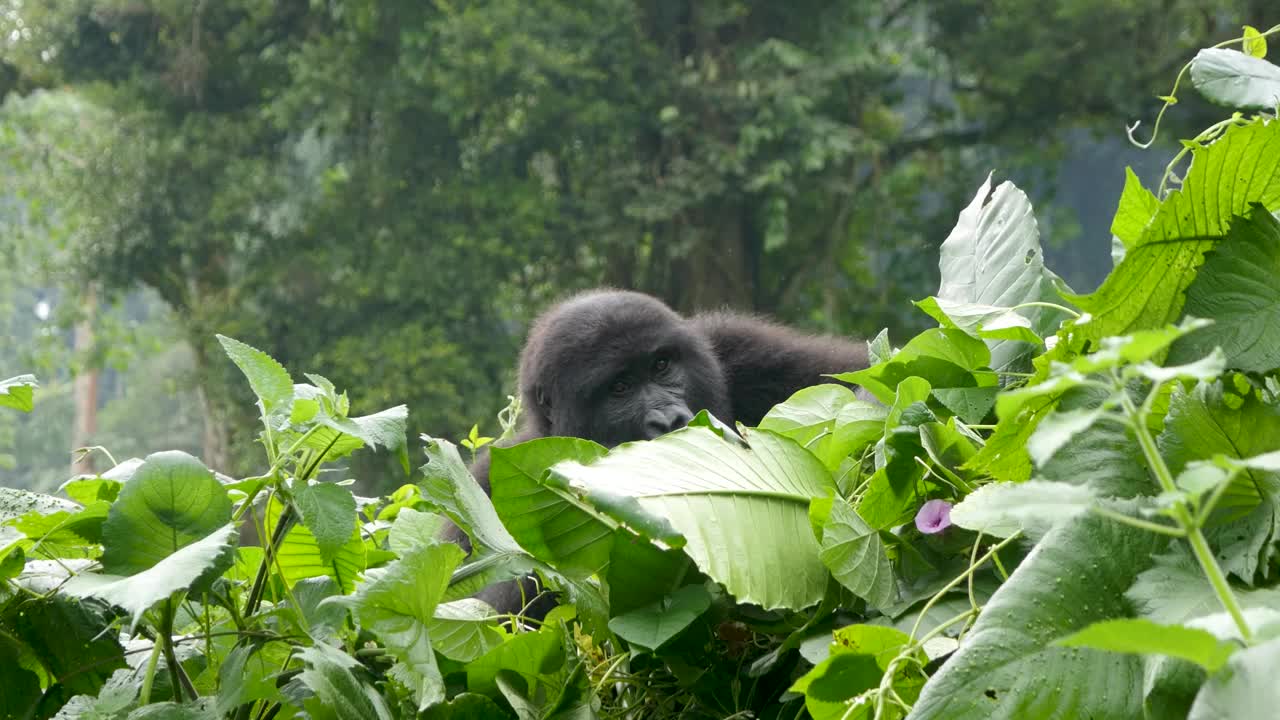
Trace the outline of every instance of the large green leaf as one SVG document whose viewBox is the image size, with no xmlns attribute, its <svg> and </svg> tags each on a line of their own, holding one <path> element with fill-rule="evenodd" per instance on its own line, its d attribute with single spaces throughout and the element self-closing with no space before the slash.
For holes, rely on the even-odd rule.
<svg viewBox="0 0 1280 720">
<path fill-rule="evenodd" d="M 813 720 L 861 720 L 872 717 L 872 705 L 858 697 L 880 687 L 884 673 L 893 661 L 911 641 L 910 635 L 893 628 L 871 625 L 851 625 L 839 629 L 827 637 L 827 656 L 791 686 L 790 691 L 805 694 L 806 708 Z M 911 702 L 917 695 L 924 678 L 917 665 L 926 661 L 919 650 L 907 654 L 916 662 L 899 665 L 892 683 L 895 693 L 906 702 Z"/>
<path fill-rule="evenodd" d="M 1170 408 L 1163 433 L 1158 438 L 1161 451 L 1174 474 L 1181 473 L 1190 463 L 1220 455 L 1229 458 L 1244 459 L 1280 449 L 1280 408 L 1263 402 L 1253 392 L 1241 399 L 1218 384 L 1201 383 L 1189 392 L 1177 387 L 1170 401 Z M 1227 571 L 1251 583 L 1258 568 L 1267 566 L 1280 517 L 1280 495 L 1277 491 L 1277 475 L 1264 469 L 1244 467 L 1236 476 L 1223 494 L 1211 519 L 1209 534 L 1221 536 L 1229 545 L 1219 541 L 1220 561 Z"/>
<path fill-rule="evenodd" d="M 15 488 L 0 487 L 0 524 L 4 523 L 31 513 L 47 515 L 59 512 L 75 512 L 81 509 L 77 503 L 58 497 Z"/>
<path fill-rule="evenodd" d="M 549 468 L 557 462 L 569 459 L 589 463 L 606 453 L 604 448 L 590 441 L 571 438 L 541 438 L 510 447 L 492 449 L 489 477 L 494 506 L 503 523 L 519 544 L 539 559 L 553 564 L 564 572 L 585 576 L 598 572 L 607 565 L 614 540 L 614 529 L 599 521 L 587 510 L 568 503 L 552 489 L 540 483 Z"/>
<path fill-rule="evenodd" d="M 1152 566 L 1140 573 L 1125 594 L 1132 603 L 1140 616 L 1161 624 L 1182 624 L 1223 611 L 1221 601 L 1185 545 L 1171 547 L 1167 552 L 1157 555 Z M 1280 607 L 1280 590 L 1273 588 L 1249 590 L 1236 587 L 1234 591 L 1241 606 L 1247 608 Z"/>
<path fill-rule="evenodd" d="M 330 483 L 313 483 L 297 489 L 293 496 L 301 512 L 302 522 L 315 538 L 323 563 L 331 562 L 342 547 L 349 541 L 356 526 L 356 501 L 350 490 L 345 487 Z"/>
<path fill-rule="evenodd" d="M 96 695 L 115 669 L 127 667 L 123 649 L 118 641 L 119 633 L 113 630 L 108 618 L 78 600 L 58 595 L 44 598 L 32 598 L 17 605 L 2 620 L 7 632 L 0 632 L 0 657 L 4 658 L 0 666 L 13 667 L 9 674 L 14 677 L 19 666 L 19 648 L 5 641 L 12 632 L 14 641 L 23 641 L 50 677 L 74 694 Z"/>
<path fill-rule="evenodd" d="M 1280 666 L 1280 638 L 1274 638 L 1259 645 L 1241 650 L 1232 655 L 1223 671 L 1211 676 L 1197 696 L 1187 720 L 1266 720 L 1274 717 L 1280 704 L 1280 683 L 1276 683 L 1276 668 Z"/>
<path fill-rule="evenodd" d="M 227 355 L 237 366 L 248 380 L 253 391 L 258 398 L 265 416 L 271 416 L 283 411 L 289 410 L 293 396 L 293 382 L 287 370 L 267 354 L 242 342 L 219 334 L 217 337 Z"/>
<path fill-rule="evenodd" d="M 1230 367 L 1263 374 L 1280 367 L 1280 296 L 1280 221 L 1256 205 L 1248 216 L 1235 219 L 1227 236 L 1209 253 L 1187 292 L 1185 311 L 1189 316 L 1212 319 L 1213 324 L 1178 340 L 1170 351 L 1169 364 L 1189 362 L 1205 356 L 1217 346 L 1225 353 Z"/>
<path fill-rule="evenodd" d="M 505 641 L 505 634 L 494 623 L 495 610 L 483 601 L 472 598 L 437 604 L 432 618 L 427 624 L 433 647 L 443 656 L 463 663 L 474 660 Z"/>
<path fill-rule="evenodd" d="M 609 623 L 609 627 L 620 637 L 635 645 L 651 650 L 656 650 L 689 626 L 711 606 L 711 596 L 702 585 L 689 585 L 651 604 L 614 617 Z"/>
<path fill-rule="evenodd" d="M 396 454 L 407 474 L 409 467 L 406 439 L 408 408 L 402 404 L 370 415 L 351 418 L 340 416 L 323 415 L 319 421 L 320 427 L 306 439 L 305 447 L 324 453 L 324 460 L 328 462 L 344 457 L 366 446 L 376 449 L 381 446 Z"/>
<path fill-rule="evenodd" d="M 1194 87 L 1209 100 L 1223 106 L 1234 108 L 1260 110 L 1273 110 L 1280 102 L 1280 67 L 1260 58 L 1246 54 L 1238 50 L 1225 48 L 1206 48 L 1199 51 L 1191 63 L 1190 74 Z"/>
<path fill-rule="evenodd" d="M 1206 630 L 1178 625 L 1161 625 L 1145 619 L 1122 618 L 1095 623 L 1074 634 L 1056 641 L 1056 645 L 1067 647 L 1086 647 L 1113 652 L 1140 654 L 1157 654 L 1184 659 L 1202 666 L 1209 672 L 1214 672 L 1225 663 L 1236 648 L 1234 644 L 1221 640 Z"/>
<path fill-rule="evenodd" d="M 167 451 L 149 455 L 113 503 L 103 528 L 103 569 L 106 574 L 130 575 L 152 567 L 173 553 L 208 536 L 231 521 L 231 503 L 223 487 L 199 460 L 181 451 Z"/>
<path fill-rule="evenodd" d="M 97 597 L 126 610 L 135 626 L 145 611 L 176 592 L 189 589 L 199 580 L 215 577 L 231 563 L 233 546 L 237 535 L 234 525 L 229 524 L 201 539 L 165 556 L 152 566 L 128 576 L 109 574 L 83 573 L 71 579 L 63 589 L 67 594 L 80 597 Z"/>
<path fill-rule="evenodd" d="M 423 478 L 420 484 L 424 499 L 431 503 L 456 524 L 471 538 L 473 545 L 498 551 L 519 551 L 520 547 L 501 521 L 487 495 L 471 474 L 452 443 L 424 436 L 428 463 L 421 468 Z"/>
<path fill-rule="evenodd" d="M 505 671 L 513 672 L 524 678 L 530 688 L 553 679 L 553 675 L 562 668 L 565 658 L 562 630 L 559 624 L 536 631 L 518 634 L 469 664 L 466 669 L 468 689 L 473 692 L 492 693 L 497 690 L 497 679 L 500 672 Z"/>
<path fill-rule="evenodd" d="M 455 571 L 444 600 L 451 601 L 467 597 L 495 583 L 526 575 L 535 570 L 564 590 L 578 609 L 579 618 L 587 628 L 602 628 L 606 620 L 606 608 L 601 592 L 590 581 L 568 577 L 534 558 L 519 545 L 501 522 L 489 498 L 465 466 L 452 443 L 428 438 L 426 452 L 430 463 L 422 468 L 424 476 L 420 486 L 424 498 L 463 529 L 473 541 L 473 551 L 467 563 Z"/>
<path fill-rule="evenodd" d="M 821 560 L 839 582 L 874 608 L 885 608 L 898 599 L 895 580 L 885 545 L 878 532 L 864 521 L 850 504 L 841 499 L 824 498 L 813 501 L 810 513 L 825 517 L 821 525 Z"/>
<path fill-rule="evenodd" d="M 1143 187 L 1140 180 L 1132 168 L 1126 167 L 1125 183 L 1111 227 L 1112 235 L 1119 241 L 1124 252 L 1138 243 L 1146 227 L 1158 210 L 1160 202 L 1150 191 Z M 1123 255 L 1115 260 L 1117 264 Z"/>
<path fill-rule="evenodd" d="M 432 646 L 429 630 L 437 604 L 445 592 L 452 572 L 465 555 L 457 545 L 446 543 L 415 548 L 359 587 L 350 602 L 356 616 L 363 627 L 378 636 L 388 651 L 412 670 L 418 682 L 412 687 L 420 710 L 445 698 L 445 687 Z"/>
<path fill-rule="evenodd" d="M 1127 719 L 1141 716 L 1143 667 L 1140 658 L 1097 651 L 1054 647 L 1051 642 L 1101 620 L 1127 616 L 1130 610 L 1122 593 L 1149 563 L 1151 554 L 1166 542 L 1161 537 L 1088 514 L 1058 528 L 1045 537 L 990 600 L 959 650 L 926 685 L 909 720 L 1034 720 L 1053 718 Z"/>
<path fill-rule="evenodd" d="M 950 519 L 957 526 L 998 537 L 1007 537 L 1020 530 L 1030 531 L 1036 536 L 1043 535 L 1047 528 L 1065 522 L 1089 509 L 1096 501 L 1095 494 L 1084 485 L 1033 480 L 1021 483 L 990 483 L 982 486 L 967 496 L 951 510 Z"/>
<path fill-rule="evenodd" d="M 0 407 L 9 407 L 25 412 L 30 412 L 33 408 L 33 390 L 39 386 L 34 375 L 21 375 L 0 381 Z"/>
<path fill-rule="evenodd" d="M 306 525 L 295 522 L 287 531 L 277 550 L 276 562 L 287 584 L 291 586 L 304 579 L 314 577 L 329 577 L 335 580 L 344 593 L 352 590 L 360 573 L 366 569 L 368 561 L 367 547 L 360 535 L 360 528 L 353 525 L 345 542 L 335 550 L 330 558 L 326 559 L 315 537 Z M 265 527 L 267 537 L 273 536 L 283 508 L 277 497 L 273 495 L 268 503 Z"/>
<path fill-rule="evenodd" d="M 551 471 L 591 498 L 634 498 L 642 510 L 665 519 L 688 540 L 685 550 L 703 572 L 724 585 L 739 601 L 756 603 L 765 607 L 802 609 L 822 599 L 830 576 L 819 558 L 819 547 L 808 524 L 809 501 L 835 492 L 835 482 L 820 461 L 791 440 L 761 429 L 748 434 L 748 444 L 724 438 L 708 427 L 688 427 L 653 441 L 622 445 L 590 465 L 572 462 L 557 464 Z"/>
<path fill-rule="evenodd" d="M 1096 346 L 1103 337 L 1124 335 L 1136 330 L 1164 327 L 1179 318 L 1183 309 L 1185 291 L 1193 280 L 1204 254 L 1226 235 L 1233 216 L 1243 215 L 1252 203 L 1261 203 L 1269 209 L 1280 207 L 1280 124 L 1259 121 L 1231 128 L 1212 144 L 1192 150 L 1193 160 L 1182 187 L 1170 193 L 1123 260 L 1093 294 L 1068 297 L 1089 313 L 1087 322 L 1076 323 L 1069 332 L 1072 347 Z"/>
<path fill-rule="evenodd" d="M 1037 225 L 1028 196 L 1010 182 L 1003 182 L 991 193 L 991 179 L 989 175 L 969 205 L 961 213 L 955 227 L 940 248 L 939 266 L 942 278 L 937 299 L 945 302 L 1011 308 L 1022 303 L 1058 300 L 1052 275 L 1044 265 Z M 987 340 L 990 350 L 990 366 L 999 370 L 1006 369 L 1024 358 L 1036 348 L 1029 343 L 1003 339 Z M 1037 306 L 1016 311 L 1030 321 L 1026 326 L 1040 336 L 1051 334 L 1060 318 L 1060 312 Z"/>
<path fill-rule="evenodd" d="M 377 689 L 367 677 L 368 673 L 355 658 L 337 649 L 324 644 L 317 644 L 300 651 L 300 657 L 305 666 L 298 678 L 315 694 L 315 699 L 324 705 L 324 717 L 332 717 L 338 720 L 392 720 L 392 714 Z"/>
<path fill-rule="evenodd" d="M 408 507 L 399 510 L 387 536 L 388 548 L 400 557 L 419 545 L 438 543 L 446 522 L 444 517 L 435 513 L 419 511 Z"/>
<path fill-rule="evenodd" d="M 759 429 L 769 430 L 790 438 L 805 447 L 822 461 L 826 467 L 834 472 L 849 455 L 858 452 L 881 437 L 884 431 L 885 407 L 857 399 L 853 391 L 844 386 L 832 383 L 825 383 L 799 390 L 787 400 L 773 407 L 759 423 Z"/>
<path fill-rule="evenodd" d="M 976 338 L 959 329 L 934 328 L 917 335 L 888 360 L 863 370 L 835 375 L 835 379 L 863 386 L 884 404 L 894 403 L 897 385 L 912 377 L 924 378 L 933 388 L 995 387 L 998 381 L 997 375 L 987 369 L 991 362 L 990 352 L 982 340 Z"/>
</svg>

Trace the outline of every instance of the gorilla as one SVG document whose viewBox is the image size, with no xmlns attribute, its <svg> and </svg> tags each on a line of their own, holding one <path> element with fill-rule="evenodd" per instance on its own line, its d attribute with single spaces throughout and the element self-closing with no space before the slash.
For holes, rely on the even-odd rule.
<svg viewBox="0 0 1280 720">
<path fill-rule="evenodd" d="M 732 426 L 736 421 L 754 427 L 772 407 L 806 386 L 835 381 L 823 375 L 867 368 L 866 344 L 805 334 L 750 315 L 712 311 L 685 318 L 654 297 L 637 292 L 600 289 L 577 294 L 548 310 L 534 322 L 519 361 L 519 389 L 523 407 L 522 424 L 514 443 L 552 435 L 589 439 L 609 448 L 630 441 L 652 439 L 684 426 L 700 409 Z M 544 593 L 526 607 L 521 603 L 538 595 L 532 580 L 496 585 L 477 595 L 505 614 L 523 611 L 526 617 L 539 620 L 555 603 Z M 472 467 L 473 475 L 488 493 L 489 456 L 483 452 Z M 470 552 L 470 539 L 452 524 L 444 535 Z"/>
</svg>

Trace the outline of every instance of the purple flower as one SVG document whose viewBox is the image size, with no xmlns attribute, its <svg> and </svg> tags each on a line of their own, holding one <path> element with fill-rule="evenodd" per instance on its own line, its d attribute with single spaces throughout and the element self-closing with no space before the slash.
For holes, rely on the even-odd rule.
<svg viewBox="0 0 1280 720">
<path fill-rule="evenodd" d="M 935 499 L 927 502 L 920 508 L 915 518 L 915 524 L 918 530 L 925 534 L 934 534 L 942 531 L 951 525 L 950 516 L 951 504 L 943 500 Z"/>
</svg>

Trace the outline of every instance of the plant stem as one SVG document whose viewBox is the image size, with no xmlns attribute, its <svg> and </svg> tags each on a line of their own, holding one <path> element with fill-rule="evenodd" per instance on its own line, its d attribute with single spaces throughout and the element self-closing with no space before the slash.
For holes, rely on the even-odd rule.
<svg viewBox="0 0 1280 720">
<path fill-rule="evenodd" d="M 151 693 L 158 664 L 158 660 L 161 652 L 161 643 L 157 640 L 153 642 L 153 646 L 144 677 L 139 697 L 141 707 L 150 704 Z"/>
<path fill-rule="evenodd" d="M 242 616 L 247 619 L 255 613 L 261 603 L 272 562 L 272 558 L 287 532 L 291 528 L 293 517 L 291 505 L 285 505 L 279 516 L 271 537 L 264 549 L 264 558 L 259 568 Z"/>
<path fill-rule="evenodd" d="M 1136 518 L 1099 506 L 1091 506 L 1090 511 L 1114 521 L 1151 532 L 1184 539 L 1187 535 L 1183 529 L 1173 527 Z"/>
<path fill-rule="evenodd" d="M 1183 527 L 1189 544 L 1220 602 L 1236 624 L 1246 645 L 1252 644 L 1253 636 L 1240 606 L 1199 525 L 1184 505 L 1175 505 L 1173 509 L 1175 520 Z M 1120 397 L 1145 458 L 1164 491 L 1174 493 L 1178 491 L 1171 471 L 1160 454 L 1154 438 L 1146 424 L 1146 410 L 1160 391 L 1161 385 L 1157 383 L 1152 389 L 1143 406 L 1143 411 L 1136 408 L 1127 393 L 1122 392 Z"/>
<path fill-rule="evenodd" d="M 1016 532 L 993 547 L 974 563 L 970 565 L 967 569 L 934 594 L 921 610 L 913 626 L 910 637 L 914 639 L 919 629 L 920 623 L 932 607 L 948 592 L 963 582 L 983 564 L 1000 550 L 1021 536 L 1021 532 Z"/>
<path fill-rule="evenodd" d="M 174 648 L 173 637 L 174 616 L 176 611 L 172 597 L 165 600 L 161 613 L 161 626 L 158 640 L 162 646 L 171 679 L 175 701 L 182 703 L 184 691 L 193 700 L 199 697 L 198 693 L 178 661 Z"/>
<path fill-rule="evenodd" d="M 1030 301 L 1015 305 L 1009 309 L 1014 310 L 1030 307 L 1042 307 L 1057 310 L 1070 315 L 1077 319 L 1081 317 L 1080 313 L 1072 309 L 1062 305 L 1049 302 L 1039 301 Z"/>
</svg>

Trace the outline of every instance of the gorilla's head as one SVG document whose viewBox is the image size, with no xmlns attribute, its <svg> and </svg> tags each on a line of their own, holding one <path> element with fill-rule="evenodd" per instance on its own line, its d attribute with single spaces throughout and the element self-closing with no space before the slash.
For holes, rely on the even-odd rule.
<svg viewBox="0 0 1280 720">
<path fill-rule="evenodd" d="M 724 422 L 733 422 L 724 376 L 708 341 L 677 313 L 651 296 L 626 291 L 600 290 L 576 295 L 542 316 L 531 331 L 520 361 L 520 385 L 526 419 L 539 435 L 573 436 L 592 440 L 608 447 L 633 440 L 650 439 L 685 425 L 698 410 L 706 409 Z"/>
</svg>

